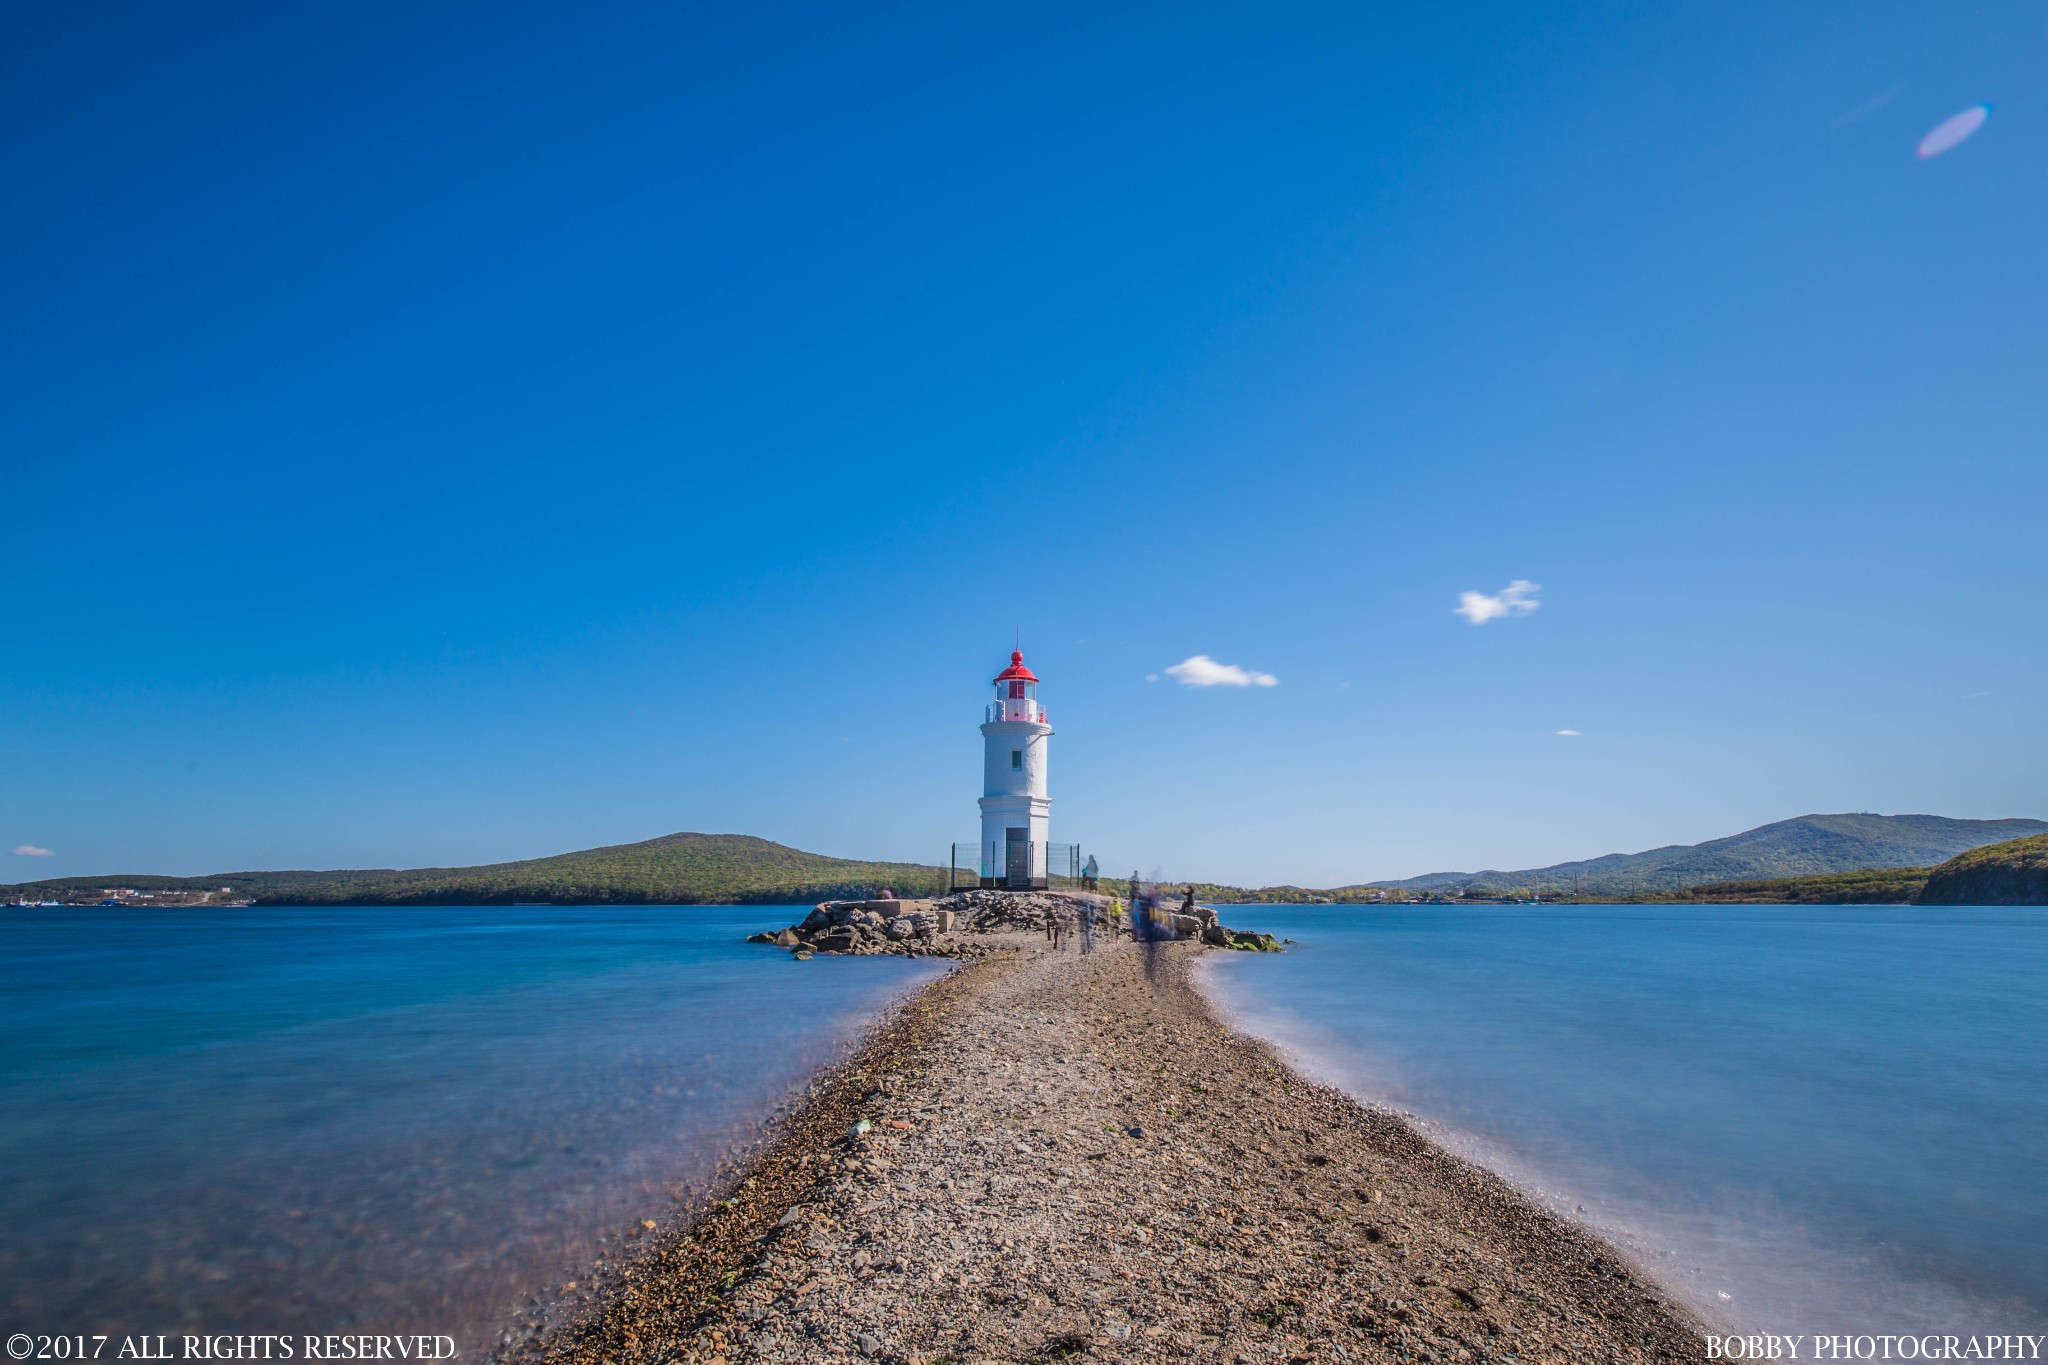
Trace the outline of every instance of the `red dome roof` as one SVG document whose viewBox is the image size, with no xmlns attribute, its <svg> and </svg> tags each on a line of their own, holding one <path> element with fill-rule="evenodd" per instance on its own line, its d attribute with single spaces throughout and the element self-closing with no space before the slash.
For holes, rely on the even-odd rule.
<svg viewBox="0 0 2048 1365">
<path fill-rule="evenodd" d="M 1009 666 L 996 676 L 995 682 L 1014 680 L 1021 680 L 1035 683 L 1039 680 L 1029 669 L 1024 666 L 1021 651 L 1013 651 Z"/>
</svg>

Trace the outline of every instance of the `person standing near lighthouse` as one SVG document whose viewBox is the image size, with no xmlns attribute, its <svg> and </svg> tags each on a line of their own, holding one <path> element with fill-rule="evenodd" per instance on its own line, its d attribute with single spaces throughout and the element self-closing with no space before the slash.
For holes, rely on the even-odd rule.
<svg viewBox="0 0 2048 1365">
<path fill-rule="evenodd" d="M 996 699 L 987 709 L 981 729 L 985 741 L 984 793 L 980 800 L 982 884 L 1014 890 L 1045 889 L 1049 876 L 1049 797 L 1047 793 L 1047 756 L 1052 729 L 1036 696 L 1037 678 L 1025 665 L 1019 650 L 994 680 Z"/>
</svg>

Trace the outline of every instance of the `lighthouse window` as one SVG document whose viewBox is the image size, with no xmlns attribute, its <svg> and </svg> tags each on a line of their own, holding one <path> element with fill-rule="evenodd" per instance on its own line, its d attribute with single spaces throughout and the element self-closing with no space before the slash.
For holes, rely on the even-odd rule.
<svg viewBox="0 0 2048 1365">
<path fill-rule="evenodd" d="M 1012 681 L 1009 685 L 1009 699 L 1025 699 L 1024 684 L 1020 681 Z"/>
<path fill-rule="evenodd" d="M 1022 766 L 1022 759 L 1023 755 L 1022 750 L 1013 750 L 1011 756 L 1013 770 L 1021 770 Z"/>
</svg>

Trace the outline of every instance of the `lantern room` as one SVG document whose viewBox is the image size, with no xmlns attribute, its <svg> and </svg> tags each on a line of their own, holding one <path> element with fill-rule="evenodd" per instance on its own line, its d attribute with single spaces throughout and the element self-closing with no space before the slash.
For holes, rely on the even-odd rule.
<svg viewBox="0 0 2048 1365">
<path fill-rule="evenodd" d="M 1044 710 L 1037 704 L 1036 689 L 1039 680 L 1023 663 L 1021 651 L 1013 651 L 1009 665 L 994 680 L 996 700 L 987 717 L 988 721 L 1019 721 L 1041 724 L 1045 723 Z"/>
</svg>

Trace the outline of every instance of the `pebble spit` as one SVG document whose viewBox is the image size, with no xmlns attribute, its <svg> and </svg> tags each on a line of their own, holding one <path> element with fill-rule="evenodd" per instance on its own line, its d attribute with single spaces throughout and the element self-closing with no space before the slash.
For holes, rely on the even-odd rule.
<svg viewBox="0 0 2048 1365">
<path fill-rule="evenodd" d="M 1437 1148 L 1399 1117 L 1301 1078 L 1270 1049 L 1222 1024 L 1186 978 L 1199 944 L 1115 944 L 1089 955 L 1045 951 L 1037 938 L 1005 935 L 995 954 L 961 967 L 914 997 L 790 1119 L 721 1200 L 687 1228 L 655 1237 L 570 1324 L 501 1354 L 520 1365 L 729 1365 L 861 1360 L 923 1365 L 1040 1361 L 1350 1362 L 1367 1361 L 1631 1362 L 1701 1360 L 1700 1328 L 1602 1242 L 1533 1203 L 1497 1177 Z"/>
</svg>

